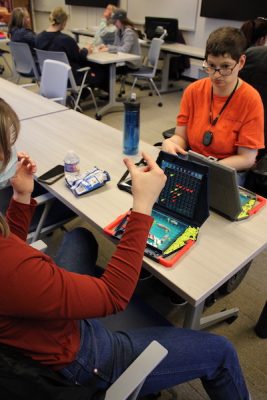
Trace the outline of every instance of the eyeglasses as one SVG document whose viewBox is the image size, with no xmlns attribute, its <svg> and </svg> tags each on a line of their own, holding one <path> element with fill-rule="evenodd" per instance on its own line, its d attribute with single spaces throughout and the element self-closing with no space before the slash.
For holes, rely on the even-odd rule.
<svg viewBox="0 0 267 400">
<path fill-rule="evenodd" d="M 202 66 L 203 69 L 206 73 L 211 74 L 215 74 L 215 72 L 217 72 L 222 76 L 230 76 L 232 73 L 234 69 L 238 63 L 238 62 L 232 67 L 227 66 L 225 67 L 212 67 L 208 65 L 204 62 Z"/>
</svg>

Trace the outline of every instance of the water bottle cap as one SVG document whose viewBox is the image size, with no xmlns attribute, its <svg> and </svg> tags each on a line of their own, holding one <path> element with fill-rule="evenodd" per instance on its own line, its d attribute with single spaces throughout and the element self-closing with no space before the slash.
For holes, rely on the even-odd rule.
<svg viewBox="0 0 267 400">
<path fill-rule="evenodd" d="M 130 101 L 136 101 L 136 93 L 131 93 Z"/>
</svg>

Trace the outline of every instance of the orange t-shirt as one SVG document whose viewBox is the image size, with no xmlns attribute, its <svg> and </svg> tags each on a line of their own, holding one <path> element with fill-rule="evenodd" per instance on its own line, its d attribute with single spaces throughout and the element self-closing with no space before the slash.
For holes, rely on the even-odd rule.
<svg viewBox="0 0 267 400">
<path fill-rule="evenodd" d="M 245 147 L 253 149 L 259 149 L 264 147 L 264 116 L 263 105 L 259 93 L 251 86 L 245 82 L 237 89 L 227 106 L 222 113 L 215 126 L 211 126 L 209 119 L 211 96 L 211 82 L 209 78 L 203 78 L 189 85 L 184 92 L 181 103 L 180 111 L 177 117 L 177 126 L 187 126 L 187 136 L 190 149 L 206 156 L 212 156 L 216 158 L 221 159 L 228 157 L 237 153 L 237 147 Z M 214 119 L 219 113 L 228 97 L 213 96 L 212 118 Z M 203 136 L 206 131 L 210 131 L 214 134 L 211 144 L 207 146 L 202 144 Z"/>
</svg>

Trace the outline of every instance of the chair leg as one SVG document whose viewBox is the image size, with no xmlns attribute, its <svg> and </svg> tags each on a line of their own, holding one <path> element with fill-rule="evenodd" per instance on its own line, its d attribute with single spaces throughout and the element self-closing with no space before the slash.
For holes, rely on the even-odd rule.
<svg viewBox="0 0 267 400">
<path fill-rule="evenodd" d="M 158 89 L 155 84 L 153 79 L 151 77 L 149 80 L 151 84 L 154 89 L 154 90 L 158 96 L 160 100 L 160 103 L 158 103 L 158 106 L 162 106 L 162 104 L 163 104 L 161 95 Z"/>
<path fill-rule="evenodd" d="M 85 82 L 87 77 L 88 72 L 87 70 L 84 74 L 77 97 L 74 108 L 75 111 L 78 108 L 82 91 L 83 90 L 85 86 Z"/>
<path fill-rule="evenodd" d="M 91 95 L 93 103 L 94 103 L 94 107 L 95 107 L 96 114 L 98 113 L 98 109 L 97 104 L 93 91 L 91 87 L 87 87 L 87 88 L 89 91 Z"/>
<path fill-rule="evenodd" d="M 121 75 L 120 78 L 120 88 L 118 96 L 119 98 L 122 97 L 123 94 L 125 94 L 125 85 L 126 77 L 125 75 Z"/>
<path fill-rule="evenodd" d="M 135 76 L 131 89 L 131 93 L 132 93 L 136 84 L 138 78 L 136 77 Z"/>
</svg>

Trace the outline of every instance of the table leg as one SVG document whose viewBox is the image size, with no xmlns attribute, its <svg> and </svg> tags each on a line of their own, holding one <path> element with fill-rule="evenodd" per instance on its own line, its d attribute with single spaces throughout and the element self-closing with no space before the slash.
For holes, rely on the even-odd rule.
<svg viewBox="0 0 267 400">
<path fill-rule="evenodd" d="M 163 58 L 164 56 L 163 63 L 162 73 L 161 80 L 161 86 L 159 92 L 163 94 L 166 93 L 175 92 L 179 90 L 183 90 L 183 88 L 177 88 L 176 86 L 170 87 L 169 86 L 169 76 L 170 62 L 171 58 L 179 56 L 178 54 L 176 55 L 170 53 L 164 52 L 163 53 Z"/>
<path fill-rule="evenodd" d="M 184 322 L 183 327 L 185 328 L 189 328 L 197 330 L 204 329 L 208 327 L 228 319 L 230 321 L 236 319 L 238 315 L 239 309 L 237 307 L 228 310 L 224 310 L 220 312 L 209 315 L 210 316 L 201 317 L 204 307 L 205 301 L 204 301 L 195 307 L 189 304 L 187 304 L 185 312 Z"/>
<path fill-rule="evenodd" d="M 121 102 L 117 102 L 116 99 L 116 93 L 115 89 L 116 81 L 116 65 L 117 64 L 113 63 L 109 65 L 109 102 L 105 106 L 100 109 L 96 115 L 96 119 L 101 119 L 102 116 L 110 112 L 119 111 L 123 110 L 123 103 Z"/>
<path fill-rule="evenodd" d="M 161 84 L 160 93 L 164 93 L 168 92 L 169 78 L 169 70 L 171 55 L 170 53 L 163 53 L 164 60 L 163 63 L 162 75 Z"/>
<path fill-rule="evenodd" d="M 72 32 L 74 36 L 75 41 L 78 43 L 79 43 L 79 33 L 73 32 Z"/>
</svg>

